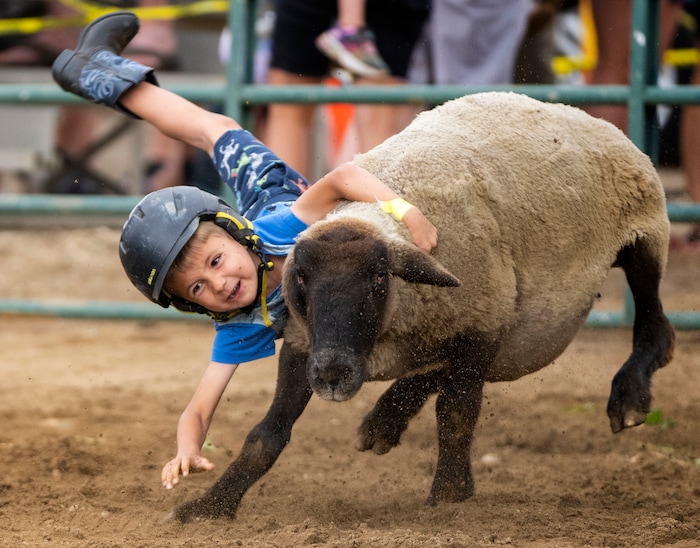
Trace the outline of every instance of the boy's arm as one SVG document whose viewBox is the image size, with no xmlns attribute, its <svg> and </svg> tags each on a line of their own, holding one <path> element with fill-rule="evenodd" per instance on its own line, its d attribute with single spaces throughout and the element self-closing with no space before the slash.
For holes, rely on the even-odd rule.
<svg viewBox="0 0 700 548">
<path fill-rule="evenodd" d="M 333 170 L 306 190 L 291 207 L 292 211 L 300 220 L 309 225 L 321 219 L 329 212 L 342 200 L 372 202 L 380 201 L 385 202 L 398 198 L 397 194 L 371 173 L 351 163 L 345 163 Z M 415 245 L 427 252 L 431 251 L 437 244 L 437 230 L 416 207 L 411 207 L 400 216 L 408 230 Z"/>
<path fill-rule="evenodd" d="M 201 455 L 201 448 L 203 444 L 215 410 L 226 387 L 238 365 L 226 364 L 211 362 L 202 377 L 191 400 L 179 419 L 177 431 L 177 455 L 163 467 L 161 478 L 163 484 L 168 490 L 178 483 L 180 474 L 187 476 L 190 472 L 211 471 L 215 465 Z"/>
</svg>

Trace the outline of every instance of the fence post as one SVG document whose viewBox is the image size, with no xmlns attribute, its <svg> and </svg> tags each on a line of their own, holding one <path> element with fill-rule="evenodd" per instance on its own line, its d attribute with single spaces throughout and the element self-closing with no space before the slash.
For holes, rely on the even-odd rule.
<svg viewBox="0 0 700 548">
<path fill-rule="evenodd" d="M 630 53 L 628 105 L 628 134 L 633 143 L 641 150 L 648 154 L 654 163 L 658 161 L 659 135 L 656 104 L 647 101 L 647 91 L 649 86 L 656 86 L 658 82 L 660 7 L 660 0 L 633 0 L 630 39 Z M 634 302 L 630 289 L 626 286 L 624 292 L 624 308 L 622 321 L 623 325 L 632 325 L 634 321 Z"/>
<path fill-rule="evenodd" d="M 657 86 L 658 80 L 660 10 L 660 0 L 632 0 L 632 11 L 629 78 L 628 113 L 628 132 L 630 139 L 656 162 L 658 155 L 658 125 L 656 113 L 656 105 L 648 101 L 648 86 Z"/>
<path fill-rule="evenodd" d="M 231 50 L 226 68 L 227 83 L 224 98 L 224 113 L 235 120 L 242 120 L 242 94 L 244 74 L 248 71 L 244 61 L 254 53 L 248 49 L 253 41 L 246 38 L 249 34 L 247 0 L 230 0 L 228 23 L 231 39 Z M 245 55 L 240 55 L 240 52 L 245 52 Z"/>
</svg>

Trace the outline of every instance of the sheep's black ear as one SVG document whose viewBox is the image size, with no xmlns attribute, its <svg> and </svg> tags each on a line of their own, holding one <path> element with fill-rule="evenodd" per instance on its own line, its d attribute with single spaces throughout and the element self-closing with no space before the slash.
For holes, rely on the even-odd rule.
<svg viewBox="0 0 700 548">
<path fill-rule="evenodd" d="M 402 244 L 394 248 L 394 257 L 392 261 L 391 269 L 392 273 L 411 283 L 418 283 L 432 285 L 440 287 L 456 287 L 461 284 L 460 280 L 449 272 L 436 260 L 432 256 L 409 244 Z"/>
</svg>

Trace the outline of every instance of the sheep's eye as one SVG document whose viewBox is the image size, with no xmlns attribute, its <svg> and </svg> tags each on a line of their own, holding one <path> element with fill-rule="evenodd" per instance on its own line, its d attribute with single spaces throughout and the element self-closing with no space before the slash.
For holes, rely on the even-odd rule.
<svg viewBox="0 0 700 548">
<path fill-rule="evenodd" d="M 303 273 L 297 269 L 294 273 L 294 277 L 295 283 L 291 289 L 288 302 L 290 309 L 294 310 L 306 321 L 306 292 L 305 279 Z"/>
</svg>

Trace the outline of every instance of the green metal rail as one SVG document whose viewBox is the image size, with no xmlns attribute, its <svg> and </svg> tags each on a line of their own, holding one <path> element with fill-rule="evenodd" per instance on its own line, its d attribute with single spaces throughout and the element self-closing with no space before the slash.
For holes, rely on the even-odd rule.
<svg viewBox="0 0 700 548">
<path fill-rule="evenodd" d="M 72 195 L 0 195 L 0 215 L 7 216 L 13 215 L 22 216 L 32 214 L 78 216 L 98 215 L 103 216 L 110 215 L 119 216 L 125 220 L 140 198 L 139 196 Z M 700 221 L 700 212 L 695 204 L 687 203 L 667 203 L 667 210 L 671 222 L 683 222 Z"/>
<path fill-rule="evenodd" d="M 463 95 L 496 90 L 521 93 L 543 101 L 573 104 L 626 104 L 629 111 L 629 135 L 631 140 L 654 160 L 657 156 L 658 130 L 656 126 L 655 107 L 660 104 L 700 104 L 700 86 L 662 88 L 657 85 L 658 59 L 658 23 L 660 19 L 660 0 L 633 0 L 630 78 L 630 86 L 570 86 L 548 85 L 482 86 L 347 86 L 336 88 L 321 86 L 269 86 L 252 84 L 252 56 L 231 55 L 226 74 L 226 82 L 221 84 L 172 84 L 168 89 L 196 102 L 223 102 L 226 114 L 245 122 L 250 106 L 273 103 L 387 103 L 438 104 Z M 16 300 L 0 300 L 0 313 L 43 314 L 63 316 L 126 319 L 205 319 L 197 315 L 186 315 L 147 304 L 103 302 L 53 303 Z M 110 214 L 125 217 L 137 201 L 137 197 L 74 196 L 53 196 L 24 195 L 20 196 L 0 196 L 0 215 L 24 215 L 43 213 L 70 215 Z M 52 104 L 77 103 L 83 101 L 51 84 L 0 84 L 0 103 L 29 104 Z M 231 0 L 228 18 L 232 37 L 232 52 L 253 51 L 252 27 L 255 0 Z M 620 312 L 591 312 L 585 325 L 596 327 L 617 327 L 632 325 L 634 305 L 627 290 L 624 310 Z M 700 204 L 668 203 L 668 211 L 671 222 L 700 221 Z M 679 329 L 700 329 L 700 313 L 692 311 L 677 311 L 668 314 L 673 324 Z"/>
</svg>

